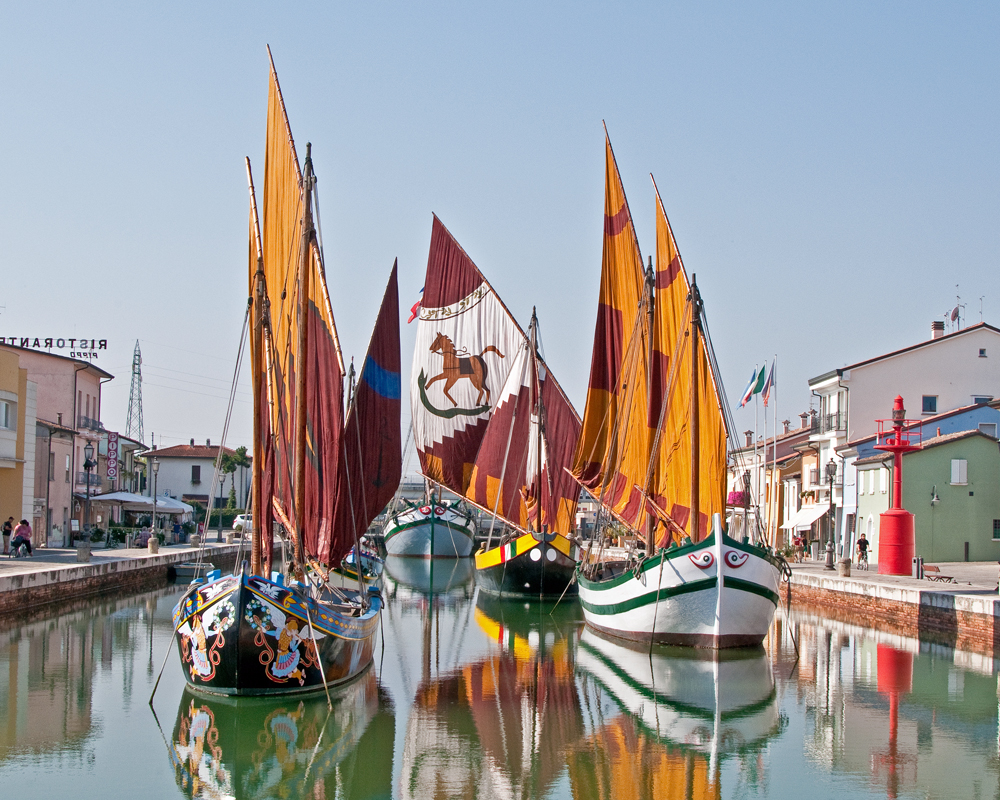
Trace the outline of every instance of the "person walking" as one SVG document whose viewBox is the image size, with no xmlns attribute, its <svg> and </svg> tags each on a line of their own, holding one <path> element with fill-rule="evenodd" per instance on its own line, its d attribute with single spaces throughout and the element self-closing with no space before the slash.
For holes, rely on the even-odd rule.
<svg viewBox="0 0 1000 800">
<path fill-rule="evenodd" d="M 12 535 L 14 518 L 11 516 L 4 522 L 2 527 L 3 545 L 3 554 L 8 555 L 10 551 L 9 549 L 10 539 Z"/>
<path fill-rule="evenodd" d="M 10 541 L 15 553 L 22 544 L 26 547 L 29 556 L 33 555 L 31 543 L 31 529 L 27 519 L 22 519 L 14 531 L 13 539 Z"/>
</svg>

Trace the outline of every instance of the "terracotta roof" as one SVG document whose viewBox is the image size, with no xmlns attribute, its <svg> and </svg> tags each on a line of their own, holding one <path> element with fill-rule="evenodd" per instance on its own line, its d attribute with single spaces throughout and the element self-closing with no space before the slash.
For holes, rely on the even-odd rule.
<svg viewBox="0 0 1000 800">
<path fill-rule="evenodd" d="M 213 459 L 217 458 L 220 450 L 219 445 L 194 445 L 184 444 L 161 449 L 150 450 L 144 454 L 146 458 L 206 458 Z M 235 451 L 227 447 L 224 451 L 229 455 L 235 455 Z"/>
<path fill-rule="evenodd" d="M 101 376 L 110 379 L 114 379 L 113 375 L 87 360 L 72 358 L 49 352 L 45 350 L 30 348 L 23 348 L 17 345 L 5 344 L 0 344 L 0 348 L 16 352 L 26 352 L 68 361 L 86 366 L 93 370 Z"/>
<path fill-rule="evenodd" d="M 842 374 L 847 371 L 908 352 L 923 347 L 934 344 L 972 332 L 985 329 L 1000 334 L 1000 329 L 982 322 L 936 338 L 927 339 L 916 344 L 842 367 L 809 379 L 808 383 L 811 387 L 816 384 Z"/>
<path fill-rule="evenodd" d="M 883 463 L 893 458 L 892 454 L 888 453 L 881 452 L 861 459 L 857 459 L 854 463 L 855 468 L 871 464 L 876 464 Z"/>
<path fill-rule="evenodd" d="M 998 408 L 996 400 L 989 403 L 976 403 L 960 407 L 918 420 L 913 420 L 912 424 L 904 426 L 905 431 L 919 430 L 929 426 L 934 426 L 936 422 L 956 415 L 987 407 Z M 850 441 L 835 449 L 839 450 L 850 448 L 877 438 L 877 433 L 873 433 Z"/>
<path fill-rule="evenodd" d="M 922 449 L 926 449 L 951 442 L 956 441 L 974 436 L 980 436 L 992 442 L 996 442 L 997 438 L 984 433 L 978 429 L 972 429 L 965 431 L 961 431 L 943 435 L 923 440 L 922 445 Z"/>
</svg>

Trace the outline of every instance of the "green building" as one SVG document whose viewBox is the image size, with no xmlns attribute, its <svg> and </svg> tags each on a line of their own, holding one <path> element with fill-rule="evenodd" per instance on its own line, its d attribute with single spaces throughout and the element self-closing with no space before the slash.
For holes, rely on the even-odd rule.
<svg viewBox="0 0 1000 800">
<path fill-rule="evenodd" d="M 922 449 L 904 456 L 903 506 L 914 515 L 915 553 L 929 563 L 959 561 L 1000 561 L 1000 444 L 997 439 L 978 430 L 969 430 L 935 437 L 924 441 Z M 858 516 L 856 536 L 864 532 L 872 544 L 871 561 L 876 564 L 878 556 L 879 515 L 890 507 L 892 500 L 892 457 L 888 454 L 880 454 L 854 462 L 858 473 Z"/>
</svg>

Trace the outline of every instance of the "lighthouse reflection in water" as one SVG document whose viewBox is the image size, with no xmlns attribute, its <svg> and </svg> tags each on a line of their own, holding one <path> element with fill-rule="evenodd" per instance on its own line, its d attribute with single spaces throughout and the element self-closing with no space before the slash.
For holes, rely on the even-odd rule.
<svg viewBox="0 0 1000 800">
<path fill-rule="evenodd" d="M 374 667 L 327 701 L 323 692 L 277 699 L 208 697 L 185 690 L 179 663 L 169 661 L 155 703 L 161 727 L 146 706 L 160 656 L 171 643 L 170 610 L 185 587 L 169 587 L 141 595 L 94 602 L 7 630 L 0 649 L 0 780 L 5 796 L 106 797 L 109 784 L 127 785 L 134 796 L 209 798 L 555 798 L 572 800 L 654 798 L 996 797 L 1000 791 L 997 666 L 993 658 L 792 609 L 790 620 L 780 614 L 761 649 L 719 655 L 684 649 L 633 647 L 586 630 L 575 602 L 545 604 L 499 601 L 476 594 L 469 560 L 390 560 L 385 571 L 384 647 L 378 643 Z"/>
</svg>

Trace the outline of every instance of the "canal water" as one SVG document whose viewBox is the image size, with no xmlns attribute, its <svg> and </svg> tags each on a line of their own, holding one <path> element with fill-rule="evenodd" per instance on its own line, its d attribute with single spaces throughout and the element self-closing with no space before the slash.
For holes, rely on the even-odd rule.
<svg viewBox="0 0 1000 800">
<path fill-rule="evenodd" d="M 577 605 L 500 602 L 476 594 L 470 560 L 427 562 L 403 559 L 387 564 L 384 645 L 376 648 L 376 666 L 359 681 L 338 692 L 331 712 L 322 694 L 281 700 L 213 700 L 188 693 L 171 637 L 171 609 L 185 587 L 173 586 L 130 597 L 92 601 L 0 632 L 0 797 L 143 798 L 586 798 L 995 798 L 999 793 L 998 674 L 992 659 L 795 611 L 788 621 L 780 611 L 763 649 L 713 657 L 685 649 L 633 649 L 586 631 Z M 168 647 L 171 652 L 151 710 L 147 702 Z"/>
</svg>

